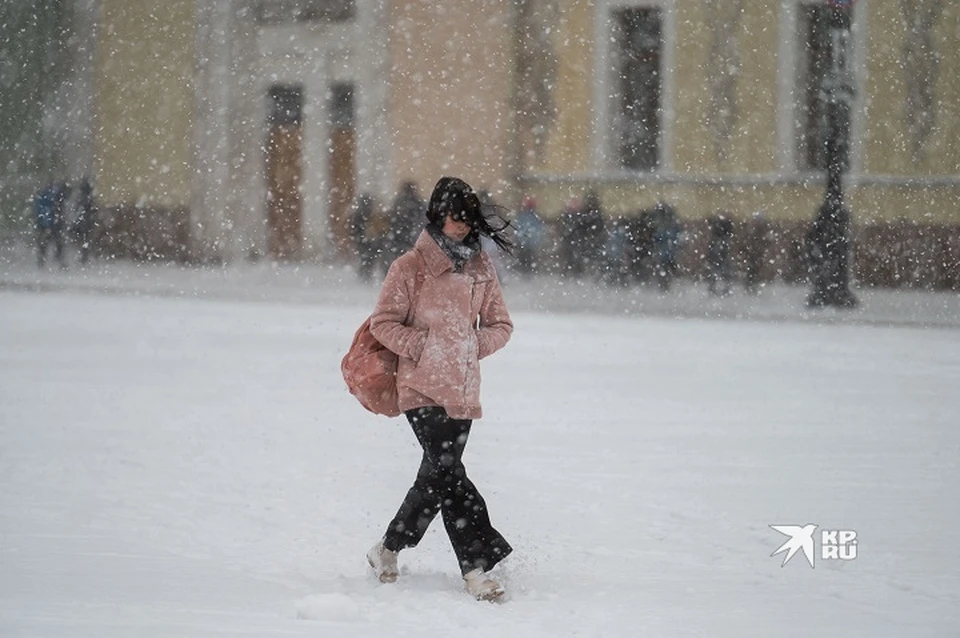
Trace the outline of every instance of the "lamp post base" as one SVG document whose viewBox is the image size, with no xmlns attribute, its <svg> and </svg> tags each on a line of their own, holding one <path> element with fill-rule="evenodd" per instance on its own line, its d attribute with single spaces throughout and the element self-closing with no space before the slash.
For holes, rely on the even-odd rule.
<svg viewBox="0 0 960 638">
<path fill-rule="evenodd" d="M 810 261 L 810 270 L 812 289 L 807 298 L 807 306 L 813 308 L 830 306 L 840 308 L 854 308 L 858 302 L 856 297 L 849 289 L 850 232 L 850 211 L 842 205 L 838 192 L 832 189 L 821 207 L 813 226 L 807 238 Z"/>
</svg>

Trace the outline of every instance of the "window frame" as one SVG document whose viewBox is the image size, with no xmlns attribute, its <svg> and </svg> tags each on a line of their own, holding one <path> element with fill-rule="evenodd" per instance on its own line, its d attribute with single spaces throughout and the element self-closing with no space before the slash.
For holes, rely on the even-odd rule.
<svg viewBox="0 0 960 638">
<path fill-rule="evenodd" d="M 616 99 L 611 101 L 611 118 L 614 133 L 611 153 L 616 159 L 619 168 L 633 172 L 655 172 L 660 168 L 662 138 L 663 58 L 663 11 L 657 7 L 631 7 L 618 9 L 613 12 L 615 18 L 611 40 L 617 44 L 612 61 L 615 73 L 612 83 L 620 90 Z M 653 46 L 649 42 L 635 48 L 632 44 L 643 35 L 650 35 Z M 643 33 L 643 26 L 652 27 L 655 23 L 656 32 Z M 629 115 L 633 106 L 640 106 L 636 109 L 638 117 Z M 636 65 L 630 74 L 632 81 L 628 81 L 628 67 Z M 640 21 L 626 18 L 640 15 L 644 16 Z"/>
<path fill-rule="evenodd" d="M 673 172 L 675 103 L 674 78 L 676 47 L 676 0 L 597 0 L 594 27 L 594 41 L 596 45 L 591 113 L 593 122 L 591 164 L 595 173 L 640 179 L 646 176 L 656 178 Z M 661 14 L 661 29 L 659 131 L 656 167 L 651 170 L 631 169 L 622 166 L 618 149 L 620 144 L 615 127 L 615 115 L 622 97 L 617 84 L 617 63 L 619 56 L 611 39 L 618 31 L 617 16 L 620 11 L 644 8 L 660 9 Z"/>
<path fill-rule="evenodd" d="M 806 168 L 801 160 L 802 145 L 799 136 L 802 129 L 800 109 L 800 101 L 803 97 L 800 84 L 804 72 L 802 55 L 801 7 L 805 5 L 827 5 L 827 0 L 780 0 L 779 29 L 783 37 L 779 37 L 778 58 L 778 122 L 777 126 L 778 148 L 778 168 L 781 174 L 811 178 L 822 177 L 825 173 L 824 169 Z M 865 109 L 867 102 L 864 89 L 867 85 L 866 52 L 866 29 L 869 0 L 861 0 L 854 9 L 848 50 L 850 68 L 853 77 L 855 94 L 851 104 L 849 173 L 863 173 L 863 138 L 866 116 Z"/>
</svg>

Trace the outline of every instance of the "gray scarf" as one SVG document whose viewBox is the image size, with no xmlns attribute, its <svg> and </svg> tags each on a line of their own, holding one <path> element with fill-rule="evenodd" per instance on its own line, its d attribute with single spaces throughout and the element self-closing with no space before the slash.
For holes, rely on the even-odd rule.
<svg viewBox="0 0 960 638">
<path fill-rule="evenodd" d="M 481 249 L 479 241 L 473 232 L 462 242 L 458 242 L 444 234 L 439 228 L 432 224 L 428 224 L 426 228 L 431 237 L 433 238 L 441 249 L 453 262 L 454 272 L 461 272 L 464 264 L 479 253 Z"/>
</svg>

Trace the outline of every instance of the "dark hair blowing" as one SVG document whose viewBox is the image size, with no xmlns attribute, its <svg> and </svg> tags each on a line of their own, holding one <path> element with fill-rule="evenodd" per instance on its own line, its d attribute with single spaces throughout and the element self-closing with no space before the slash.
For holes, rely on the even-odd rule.
<svg viewBox="0 0 960 638">
<path fill-rule="evenodd" d="M 429 201 L 426 214 L 429 223 L 438 228 L 442 228 L 446 215 L 461 216 L 472 228 L 467 240 L 471 238 L 478 240 L 480 235 L 488 236 L 503 251 L 510 254 L 513 244 L 504 232 L 511 224 L 497 213 L 486 214 L 480 199 L 473 189 L 464 180 L 454 177 L 441 177 L 434 188 Z M 502 224 L 495 228 L 490 222 L 491 219 L 498 219 Z"/>
</svg>

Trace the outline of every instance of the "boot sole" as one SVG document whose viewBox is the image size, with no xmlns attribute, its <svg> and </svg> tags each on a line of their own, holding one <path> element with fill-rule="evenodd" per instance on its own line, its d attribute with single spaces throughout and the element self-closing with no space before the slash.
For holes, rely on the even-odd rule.
<svg viewBox="0 0 960 638">
<path fill-rule="evenodd" d="M 395 583 L 397 579 L 397 574 L 391 574 L 383 572 L 378 575 L 378 580 L 382 583 Z M 371 567 L 376 573 L 377 569 L 372 559 L 367 555 L 367 560 L 370 567 Z"/>
<path fill-rule="evenodd" d="M 482 594 L 476 596 L 476 600 L 481 601 L 493 603 L 498 603 L 503 602 L 505 594 L 505 589 L 499 588 L 494 591 Z"/>
</svg>

